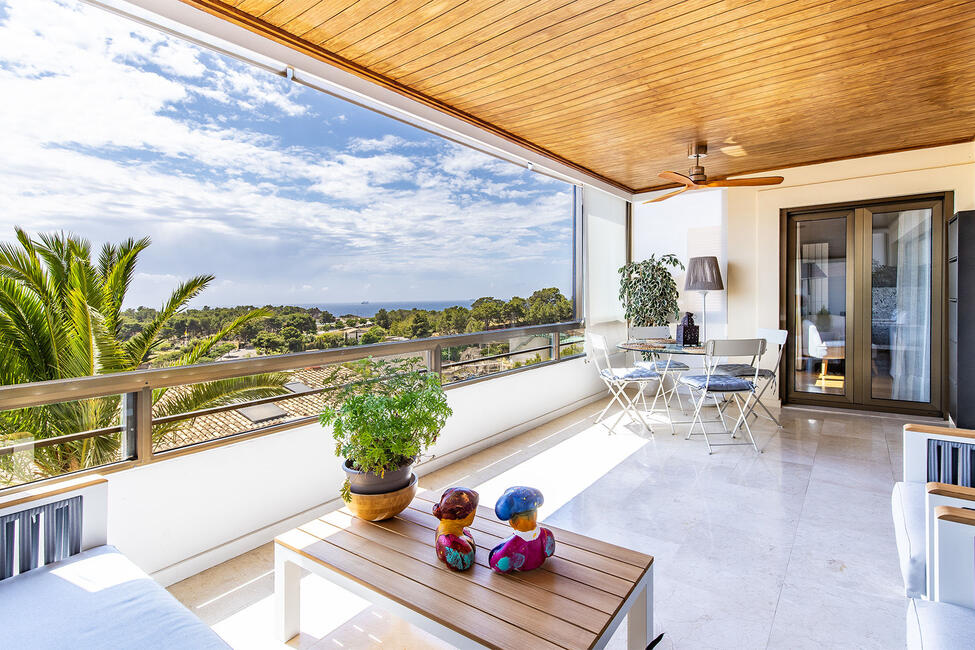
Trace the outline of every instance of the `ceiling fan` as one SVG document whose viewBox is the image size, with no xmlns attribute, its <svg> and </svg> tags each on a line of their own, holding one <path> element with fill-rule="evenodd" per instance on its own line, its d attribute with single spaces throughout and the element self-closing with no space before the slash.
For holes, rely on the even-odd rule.
<svg viewBox="0 0 975 650">
<path fill-rule="evenodd" d="M 784 178 L 780 176 L 774 176 L 708 181 L 704 169 L 700 164 L 700 157 L 707 157 L 707 144 L 694 144 L 689 150 L 688 157 L 695 160 L 695 164 L 689 171 L 689 177 L 673 171 L 662 171 L 658 176 L 663 179 L 683 185 L 680 189 L 649 200 L 643 203 L 659 202 L 690 190 L 723 187 L 757 186 L 774 185 L 783 182 Z"/>
</svg>

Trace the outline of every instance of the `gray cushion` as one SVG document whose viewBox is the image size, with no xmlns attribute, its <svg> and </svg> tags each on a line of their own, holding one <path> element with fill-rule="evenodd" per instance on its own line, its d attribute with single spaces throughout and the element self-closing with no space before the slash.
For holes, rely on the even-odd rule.
<svg viewBox="0 0 975 650">
<path fill-rule="evenodd" d="M 646 368 L 660 372 L 666 371 L 684 371 L 689 370 L 689 366 L 682 362 L 676 361 L 659 360 L 655 361 L 636 361 L 635 365 L 639 367 Z"/>
<path fill-rule="evenodd" d="M 756 372 L 755 367 L 748 364 L 719 364 L 715 369 L 715 373 L 741 377 L 754 377 Z M 764 378 L 770 378 L 774 375 L 774 371 L 766 368 L 760 368 L 757 375 Z"/>
<path fill-rule="evenodd" d="M 914 598 L 908 601 L 906 622 L 907 632 L 907 648 L 914 650 L 945 650 L 975 647 L 975 610 L 953 604 L 928 601 Z"/>
<path fill-rule="evenodd" d="M 69 558 L 16 576 L 0 583 L 0 647 L 11 650 L 29 649 L 37 650 L 70 648 L 74 650 L 103 650 L 145 648 L 189 649 L 230 648 L 221 638 L 153 580 L 113 547 L 100 546 Z"/>
<path fill-rule="evenodd" d="M 924 596 L 926 592 L 926 525 L 925 518 L 926 484 L 917 482 L 898 482 L 894 485 L 891 500 L 896 542 L 902 575 L 904 580 L 906 595 L 911 598 Z"/>
<path fill-rule="evenodd" d="M 645 381 L 659 379 L 660 375 L 651 369 L 635 367 L 607 369 L 602 370 L 600 374 L 607 379 L 619 381 Z"/>
<path fill-rule="evenodd" d="M 751 391 L 754 387 L 751 382 L 742 378 L 726 375 L 712 374 L 709 379 L 706 375 L 685 375 L 681 376 L 679 381 L 694 388 L 701 389 L 703 388 L 711 392 L 734 392 Z"/>
</svg>

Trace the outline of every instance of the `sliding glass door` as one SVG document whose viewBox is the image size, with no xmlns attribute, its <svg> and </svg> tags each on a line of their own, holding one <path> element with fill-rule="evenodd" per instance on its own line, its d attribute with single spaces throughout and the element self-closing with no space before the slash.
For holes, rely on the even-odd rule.
<svg viewBox="0 0 975 650">
<path fill-rule="evenodd" d="M 890 204 L 866 205 L 825 212 L 792 213 L 787 218 L 787 325 L 790 332 L 787 391 L 788 402 L 937 413 L 941 411 L 941 378 L 943 219 L 941 200 Z"/>
</svg>

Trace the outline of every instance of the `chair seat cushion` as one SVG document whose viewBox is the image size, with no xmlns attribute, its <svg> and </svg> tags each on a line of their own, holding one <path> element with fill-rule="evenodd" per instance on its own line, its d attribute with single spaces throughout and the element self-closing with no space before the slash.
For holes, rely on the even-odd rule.
<svg viewBox="0 0 975 650">
<path fill-rule="evenodd" d="M 715 373 L 740 377 L 754 377 L 756 372 L 755 367 L 748 364 L 719 364 L 715 369 Z M 774 371 L 766 368 L 760 368 L 758 371 L 758 376 L 764 378 L 770 378 L 774 375 Z"/>
<path fill-rule="evenodd" d="M 959 648 L 971 648 L 975 639 L 975 610 L 949 603 L 935 602 L 914 598 L 908 601 L 907 614 L 907 648 L 914 650 L 921 650 Z"/>
<path fill-rule="evenodd" d="M 642 368 L 646 368 L 660 372 L 669 371 L 684 371 L 689 370 L 689 366 L 685 363 L 677 361 L 658 360 L 654 361 L 636 361 L 635 365 Z"/>
<path fill-rule="evenodd" d="M 636 367 L 625 367 L 621 368 L 606 369 L 602 370 L 600 374 L 607 379 L 617 381 L 645 381 L 659 379 L 660 375 L 651 369 Z"/>
<path fill-rule="evenodd" d="M 908 598 L 923 597 L 926 592 L 926 525 L 925 518 L 926 496 L 926 484 L 918 482 L 896 482 L 891 495 L 892 514 L 894 522 L 895 537 L 906 594 Z"/>
<path fill-rule="evenodd" d="M 59 649 L 162 648 L 180 650 L 229 649 L 229 645 L 162 587 L 112 546 L 99 546 L 58 562 L 17 575 L 0 583 L 3 604 L 0 610 L 0 647 L 11 649 Z"/>
<path fill-rule="evenodd" d="M 712 374 L 709 379 L 707 375 L 684 375 L 680 377 L 679 382 L 697 389 L 705 389 L 710 392 L 733 392 L 752 391 L 754 388 L 752 382 L 745 379 L 728 375 Z"/>
</svg>

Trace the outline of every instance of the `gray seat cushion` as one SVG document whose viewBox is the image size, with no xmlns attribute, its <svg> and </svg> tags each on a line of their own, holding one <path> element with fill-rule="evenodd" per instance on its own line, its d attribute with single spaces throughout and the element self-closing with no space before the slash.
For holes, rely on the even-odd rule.
<svg viewBox="0 0 975 650">
<path fill-rule="evenodd" d="M 748 378 L 754 377 L 756 372 L 755 367 L 748 364 L 720 364 L 715 367 L 715 373 Z M 773 370 L 761 367 L 758 371 L 758 376 L 764 378 L 770 378 L 775 375 Z"/>
<path fill-rule="evenodd" d="M 231 647 L 157 583 L 113 547 L 100 546 L 66 559 L 11 578 L 0 583 L 0 647 L 11 650 L 42 650 L 46 649 L 99 650 L 146 648 L 187 649 L 225 649 Z"/>
<path fill-rule="evenodd" d="M 911 650 L 949 650 L 975 647 L 975 610 L 953 604 L 928 601 L 914 598 L 908 601 L 906 622 L 907 632 L 907 648 Z"/>
<path fill-rule="evenodd" d="M 639 367 L 646 368 L 660 372 L 667 371 L 685 371 L 689 369 L 689 366 L 685 363 L 673 360 L 659 360 L 655 361 L 636 361 L 635 365 Z"/>
<path fill-rule="evenodd" d="M 646 381 L 659 379 L 660 375 L 651 369 L 636 367 L 620 368 L 606 369 L 602 370 L 600 374 L 607 379 L 617 381 Z"/>
<path fill-rule="evenodd" d="M 924 483 L 910 482 L 898 482 L 894 485 L 891 500 L 896 542 L 907 598 L 923 597 L 926 592 L 926 536 L 925 513 L 926 487 Z"/>
<path fill-rule="evenodd" d="M 679 382 L 698 389 L 705 389 L 710 392 L 735 392 L 750 391 L 754 388 L 752 382 L 745 379 L 728 375 L 712 374 L 709 379 L 707 375 L 684 375 L 680 377 Z"/>
</svg>

